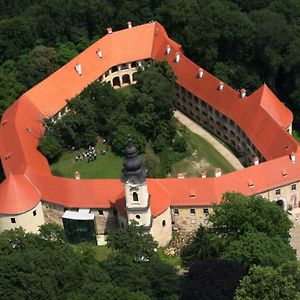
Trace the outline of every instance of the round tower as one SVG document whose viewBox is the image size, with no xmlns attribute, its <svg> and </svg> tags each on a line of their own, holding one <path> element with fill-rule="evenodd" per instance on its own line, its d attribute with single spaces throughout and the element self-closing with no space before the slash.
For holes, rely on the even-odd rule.
<svg viewBox="0 0 300 300">
<path fill-rule="evenodd" d="M 147 188 L 146 177 L 147 171 L 140 158 L 138 155 L 137 149 L 130 138 L 128 144 L 126 148 L 126 155 L 124 159 L 122 172 L 121 173 L 121 180 L 124 185 L 125 191 L 126 208 L 128 220 L 129 224 L 133 220 L 137 222 L 139 225 L 143 225 L 149 229 L 151 228 L 152 222 L 150 204 L 150 196 Z"/>
</svg>

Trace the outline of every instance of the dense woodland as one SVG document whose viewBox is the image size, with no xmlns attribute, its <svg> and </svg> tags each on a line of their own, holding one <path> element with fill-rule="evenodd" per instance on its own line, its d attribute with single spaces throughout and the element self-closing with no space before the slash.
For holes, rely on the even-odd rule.
<svg viewBox="0 0 300 300">
<path fill-rule="evenodd" d="M 126 21 L 131 20 L 135 26 L 155 19 L 161 22 L 171 37 L 183 45 L 187 56 L 197 63 L 237 89 L 243 87 L 250 93 L 265 82 L 294 112 L 296 129 L 300 127 L 300 81 L 298 74 L 300 67 L 300 2 L 296 0 L 253 0 L 249 1 L 235 0 L 197 0 L 160 1 L 146 0 L 138 1 L 132 0 L 120 1 L 92 0 L 85 1 L 71 0 L 0 0 L 0 114 L 22 93 L 47 76 L 106 33 L 106 28 L 110 26 L 115 30 L 126 27 Z"/>
<path fill-rule="evenodd" d="M 86 244 L 71 245 L 67 242 L 62 228 L 55 224 L 41 225 L 39 234 L 25 233 L 21 228 L 0 233 L 0 298 L 9 300 L 22 299 L 116 299 L 133 300 L 155 299 L 174 300 L 178 299 L 225 300 L 293 300 L 300 299 L 300 266 L 296 259 L 295 253 L 289 244 L 289 231 L 292 225 L 286 213 L 277 205 L 259 197 L 248 197 L 238 194 L 225 194 L 223 203 L 214 207 L 209 219 L 211 227 L 200 227 L 190 244 L 184 247 L 181 254 L 183 268 L 177 265 L 177 269 L 163 261 L 156 250 L 157 244 L 144 228 L 133 223 L 109 235 L 107 245 L 109 252 L 105 255 L 99 255 L 97 246 Z"/>
<path fill-rule="evenodd" d="M 209 219 L 212 225 L 209 229 L 200 227 L 193 240 L 182 252 L 182 262 L 187 271 L 185 275 L 162 262 L 156 254 L 153 239 L 133 225 L 121 230 L 110 236 L 108 243 L 113 252 L 107 259 L 98 260 L 90 246 L 86 245 L 79 249 L 67 243 L 60 228 L 49 225 L 42 227 L 39 235 L 27 234 L 20 229 L 5 232 L 0 235 L 0 298 L 7 299 L 226 299 L 244 300 L 277 299 L 300 299 L 300 268 L 294 252 L 289 244 L 289 231 L 292 225 L 287 216 L 280 208 L 260 198 L 231 194 L 226 194 L 223 204 L 215 207 Z M 152 20 L 160 21 L 171 37 L 183 45 L 186 55 L 195 62 L 237 89 L 243 87 L 250 93 L 265 82 L 294 112 L 295 128 L 300 129 L 300 79 L 298 75 L 300 68 L 300 2 L 296 0 L 230 0 L 180 0 L 176 1 L 132 0 L 119 1 L 91 0 L 84 1 L 68 0 L 0 0 L 0 114 L 24 92 L 50 74 L 106 33 L 106 28 L 110 26 L 115 30 L 124 28 L 129 19 L 135 26 Z M 97 128 L 97 118 L 106 118 L 101 120 L 106 125 L 119 123 L 129 127 L 140 138 L 139 147 L 143 147 L 143 139 L 149 141 L 153 149 L 159 152 L 159 144 L 171 143 L 170 134 L 158 139 L 158 132 L 152 132 L 147 123 L 141 123 L 131 118 L 127 124 L 129 110 L 141 96 L 146 101 L 153 101 L 143 94 L 142 79 L 134 92 L 126 98 L 125 104 L 111 122 L 101 111 L 89 111 L 95 118 L 89 132 L 110 136 L 108 132 L 100 132 L 108 127 Z M 100 97 L 113 96 L 111 90 L 104 86 L 94 86 L 95 92 Z M 76 142 L 79 147 L 87 142 L 83 133 Z M 83 101 L 74 102 L 74 112 L 77 104 L 88 110 Z M 70 131 L 61 130 L 71 138 L 75 138 Z M 162 132 L 173 127 L 162 124 Z M 119 136 L 125 138 L 128 130 L 124 130 Z M 146 83 L 152 77 L 144 75 Z M 83 125 L 86 120 L 77 118 Z M 120 140 L 121 150 L 125 141 Z M 115 108 L 104 106 L 108 111 Z M 140 120 L 151 122 L 146 117 Z"/>
</svg>

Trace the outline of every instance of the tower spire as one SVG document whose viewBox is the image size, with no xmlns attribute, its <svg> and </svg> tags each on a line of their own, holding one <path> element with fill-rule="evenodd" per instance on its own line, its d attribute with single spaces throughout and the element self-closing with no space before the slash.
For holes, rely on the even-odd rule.
<svg viewBox="0 0 300 300">
<path fill-rule="evenodd" d="M 133 143 L 131 137 L 130 139 L 129 137 L 128 142 L 126 149 L 126 155 L 123 162 L 123 168 L 121 174 L 121 180 L 123 183 L 127 183 L 140 184 L 144 182 L 145 182 L 147 171 L 145 167 L 142 162 L 141 158 L 138 156 L 138 152 L 136 147 Z"/>
</svg>

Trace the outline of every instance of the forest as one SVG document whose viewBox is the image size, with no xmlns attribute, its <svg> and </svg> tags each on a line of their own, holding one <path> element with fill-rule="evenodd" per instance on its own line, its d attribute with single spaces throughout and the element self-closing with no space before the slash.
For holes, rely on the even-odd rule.
<svg viewBox="0 0 300 300">
<path fill-rule="evenodd" d="M 186 55 L 195 62 L 235 88 L 246 88 L 249 94 L 265 82 L 294 113 L 294 127 L 300 129 L 300 80 L 297 75 L 300 68 L 300 17 L 300 2 L 296 0 L 253 0 L 249 1 L 233 0 L 198 0 L 158 1 L 144 0 L 140 1 L 130 0 L 123 1 L 91 0 L 86 1 L 70 0 L 0 0 L 0 114 L 24 92 L 53 72 L 106 33 L 106 28 L 111 27 L 115 30 L 125 28 L 127 21 L 131 21 L 136 25 L 155 20 L 159 21 L 166 29 L 171 38 L 182 44 Z"/>
</svg>

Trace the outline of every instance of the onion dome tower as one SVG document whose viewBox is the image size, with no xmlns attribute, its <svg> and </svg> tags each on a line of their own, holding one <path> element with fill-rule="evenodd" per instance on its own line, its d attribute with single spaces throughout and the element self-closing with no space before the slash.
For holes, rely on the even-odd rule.
<svg viewBox="0 0 300 300">
<path fill-rule="evenodd" d="M 125 191 L 126 208 L 128 220 L 128 222 L 135 220 L 139 225 L 143 225 L 149 229 L 151 229 L 152 222 L 150 206 L 150 196 L 148 192 L 147 186 L 146 179 L 147 170 L 143 164 L 141 159 L 138 155 L 137 149 L 133 143 L 131 139 L 129 139 L 128 144 L 126 148 L 126 155 L 124 159 L 122 172 L 121 173 L 121 180 L 124 185 Z"/>
</svg>

